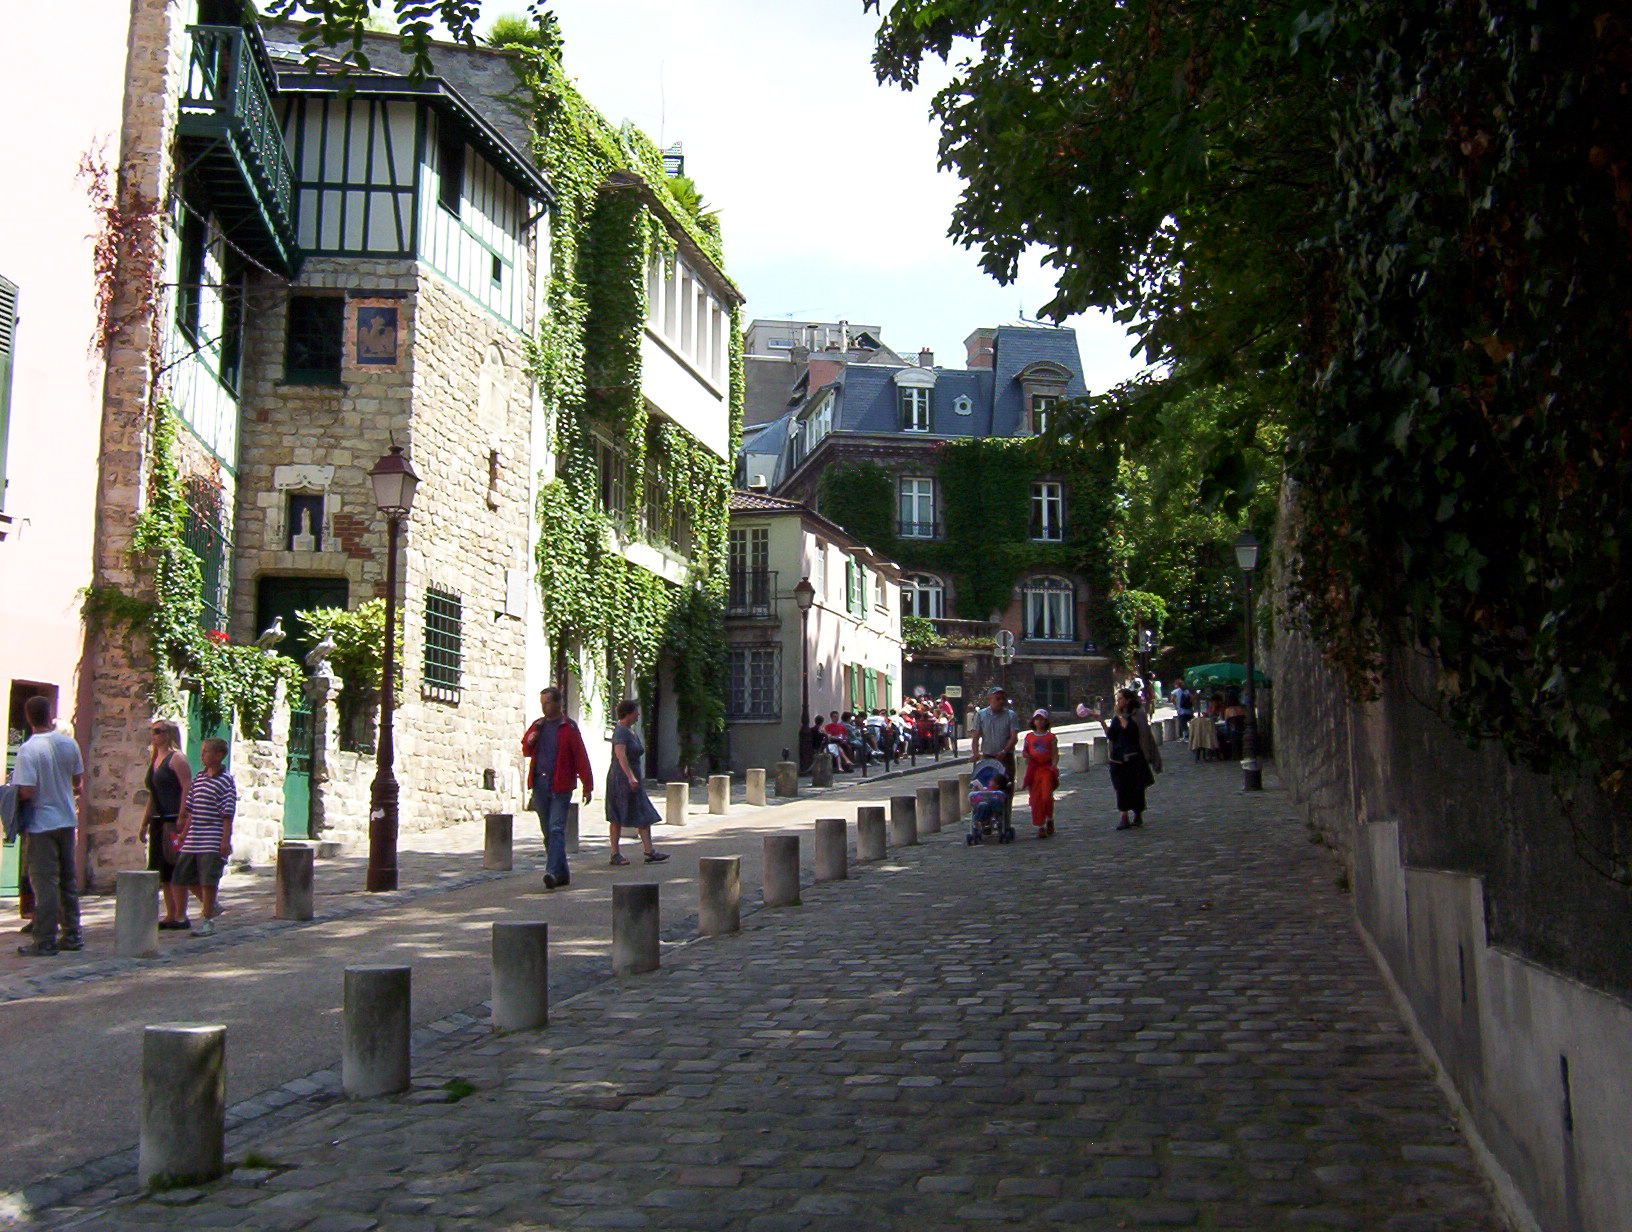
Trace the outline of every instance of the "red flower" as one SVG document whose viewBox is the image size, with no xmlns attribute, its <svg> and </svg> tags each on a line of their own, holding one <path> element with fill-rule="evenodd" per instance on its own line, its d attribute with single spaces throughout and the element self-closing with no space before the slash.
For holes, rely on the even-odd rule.
<svg viewBox="0 0 1632 1232">
<path fill-rule="evenodd" d="M 222 645 L 226 644 L 229 640 L 228 636 L 225 632 L 217 630 L 210 630 L 206 632 L 207 638 L 213 642 Z"/>
</svg>

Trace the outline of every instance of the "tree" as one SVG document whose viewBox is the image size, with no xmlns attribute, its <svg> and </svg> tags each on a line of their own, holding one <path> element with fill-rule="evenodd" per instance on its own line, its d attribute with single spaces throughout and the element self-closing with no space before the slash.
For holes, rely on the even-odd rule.
<svg viewBox="0 0 1632 1232">
<path fill-rule="evenodd" d="M 270 0 L 266 7 L 268 17 L 298 22 L 302 44 L 310 57 L 321 50 L 335 57 L 343 67 L 366 71 L 371 67 L 364 47 L 364 34 L 384 29 L 397 31 L 403 52 L 411 58 L 410 76 L 417 79 L 433 73 L 431 49 L 438 36 L 469 45 L 476 43 L 476 26 L 481 14 L 481 0 Z M 541 2 L 529 5 L 529 16 L 538 34 L 526 33 L 526 19 L 500 18 L 494 22 L 505 39 L 543 48 L 559 59 L 561 44 L 559 25 Z"/>
</svg>

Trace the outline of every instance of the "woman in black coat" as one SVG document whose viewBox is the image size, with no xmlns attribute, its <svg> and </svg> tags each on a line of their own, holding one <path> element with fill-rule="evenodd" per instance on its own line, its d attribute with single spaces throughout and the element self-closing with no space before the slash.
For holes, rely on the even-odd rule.
<svg viewBox="0 0 1632 1232">
<path fill-rule="evenodd" d="M 1119 818 L 1118 831 L 1143 825 L 1142 815 L 1146 807 L 1145 790 L 1155 782 L 1154 772 L 1161 769 L 1161 758 L 1134 690 L 1122 688 L 1117 695 L 1115 713 L 1110 721 L 1100 720 L 1109 744 L 1108 755 L 1110 777 L 1116 796 Z"/>
</svg>

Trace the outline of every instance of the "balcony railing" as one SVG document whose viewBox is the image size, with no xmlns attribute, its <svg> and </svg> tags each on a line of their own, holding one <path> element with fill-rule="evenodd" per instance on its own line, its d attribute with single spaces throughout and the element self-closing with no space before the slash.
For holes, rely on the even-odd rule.
<svg viewBox="0 0 1632 1232">
<path fill-rule="evenodd" d="M 935 539 L 940 537 L 940 523 L 933 521 L 924 522 L 908 521 L 898 521 L 897 526 L 898 537 L 907 538 Z"/>
<path fill-rule="evenodd" d="M 193 155 L 196 168 L 237 176 L 239 184 L 211 182 L 215 210 L 234 242 L 290 271 L 298 262 L 294 226 L 293 167 L 250 34 L 238 26 L 197 25 L 189 28 L 192 40 L 180 102 L 180 136 L 203 145 Z"/>
<path fill-rule="evenodd" d="M 774 616 L 778 571 L 758 569 L 729 571 L 726 607 L 726 615 L 733 617 L 766 618 Z"/>
<path fill-rule="evenodd" d="M 945 618 L 933 618 L 931 622 L 938 636 L 950 645 L 968 648 L 990 648 L 1000 628 L 1000 624 L 995 621 L 981 621 Z"/>
</svg>

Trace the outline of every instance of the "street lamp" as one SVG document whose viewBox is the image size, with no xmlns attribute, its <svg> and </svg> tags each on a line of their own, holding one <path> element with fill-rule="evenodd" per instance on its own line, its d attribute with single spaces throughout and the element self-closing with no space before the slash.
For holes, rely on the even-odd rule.
<svg viewBox="0 0 1632 1232">
<path fill-rule="evenodd" d="M 1246 714 L 1242 753 L 1243 789 L 1247 791 L 1262 790 L 1262 773 L 1257 757 L 1257 722 L 1255 684 L 1252 578 L 1258 562 L 1260 543 L 1249 530 L 1243 530 L 1234 545 L 1236 559 L 1245 579 L 1246 619 L 1245 679 L 1243 698 Z"/>
<path fill-rule="evenodd" d="M 815 589 L 808 577 L 802 577 L 793 589 L 794 597 L 801 616 L 801 677 L 802 697 L 799 741 L 800 773 L 807 772 L 813 757 L 810 732 L 808 642 L 808 626 L 809 614 L 814 602 Z"/>
<path fill-rule="evenodd" d="M 1140 656 L 1140 685 L 1142 694 L 1149 694 L 1151 679 L 1149 661 L 1150 654 L 1155 647 L 1156 636 L 1151 629 L 1141 630 L 1139 646 Z M 1147 703 L 1154 711 L 1154 699 L 1143 695 L 1140 702 Z"/>
<path fill-rule="evenodd" d="M 369 473 L 377 509 L 386 516 L 388 531 L 386 577 L 385 634 L 376 775 L 372 783 L 366 891 L 394 891 L 398 886 L 397 854 L 399 787 L 394 775 L 394 742 L 393 731 L 398 540 L 401 523 L 410 512 L 419 478 L 399 446 L 392 445 L 387 455 L 381 457 Z"/>
</svg>

